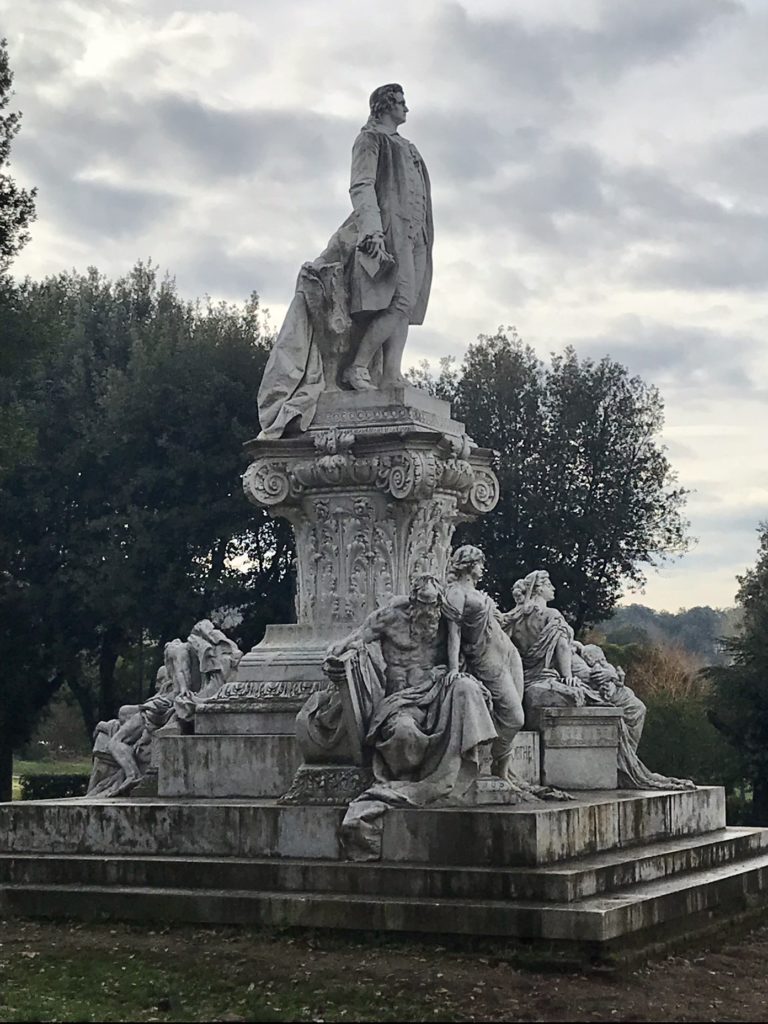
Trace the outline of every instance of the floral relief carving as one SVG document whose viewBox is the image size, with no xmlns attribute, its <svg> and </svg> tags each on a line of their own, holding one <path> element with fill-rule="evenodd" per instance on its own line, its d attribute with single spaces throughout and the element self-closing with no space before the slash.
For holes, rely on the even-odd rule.
<svg viewBox="0 0 768 1024">
<path fill-rule="evenodd" d="M 498 483 L 489 463 L 489 453 L 475 451 L 467 438 L 435 433 L 433 439 L 417 434 L 393 446 L 391 439 L 373 452 L 369 438 L 356 437 L 352 431 L 335 428 L 314 435 L 312 448 L 307 440 L 291 448 L 291 455 L 273 452 L 256 458 L 243 477 L 246 494 L 255 503 L 289 519 L 295 530 L 297 545 L 297 622 L 320 630 L 358 621 L 396 594 L 406 592 L 413 573 L 444 575 L 452 536 L 457 521 L 491 510 L 498 499 Z"/>
</svg>

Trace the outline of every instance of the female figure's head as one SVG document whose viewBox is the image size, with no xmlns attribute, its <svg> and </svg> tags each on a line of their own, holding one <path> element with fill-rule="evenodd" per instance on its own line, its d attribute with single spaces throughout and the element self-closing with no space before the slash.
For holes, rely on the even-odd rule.
<svg viewBox="0 0 768 1024">
<path fill-rule="evenodd" d="M 483 574 L 485 563 L 485 558 L 481 549 L 472 545 L 463 545 L 456 549 L 452 554 L 449 567 L 449 579 L 455 580 L 470 578 L 475 581 L 479 580 Z"/>
<path fill-rule="evenodd" d="M 512 589 L 512 594 L 516 607 L 524 614 L 529 614 L 542 600 L 546 603 L 554 598 L 555 592 L 547 571 L 543 570 L 534 570 L 523 578 L 515 582 Z"/>
</svg>

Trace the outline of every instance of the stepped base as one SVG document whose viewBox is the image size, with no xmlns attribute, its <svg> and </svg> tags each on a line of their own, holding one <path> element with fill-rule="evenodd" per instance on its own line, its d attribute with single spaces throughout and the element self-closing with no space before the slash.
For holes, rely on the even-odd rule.
<svg viewBox="0 0 768 1024">
<path fill-rule="evenodd" d="M 768 855 L 744 864 L 729 865 L 698 875 L 631 887 L 617 896 L 587 898 L 574 903 L 545 903 L 541 901 L 506 901 L 362 896 L 345 894 L 292 893 L 245 890 L 154 888 L 82 885 L 5 885 L 0 891 L 0 913 L 48 918 L 68 917 L 91 921 L 108 919 L 311 928 L 491 936 L 589 945 L 598 950 L 630 936 L 640 940 L 645 932 L 658 938 L 659 926 L 694 933 L 694 915 L 709 922 L 715 914 L 727 916 L 768 904 Z"/>
<path fill-rule="evenodd" d="M 464 934 L 563 943 L 581 951 L 607 952 L 616 945 L 698 931 L 720 916 L 726 919 L 768 903 L 768 829 L 725 828 L 723 790 L 710 787 L 687 792 L 586 794 L 572 803 L 414 810 L 392 809 L 385 814 L 382 859 L 379 863 L 344 861 L 336 834 L 344 806 L 286 807 L 271 801 L 139 800 L 90 803 L 77 800 L 0 804 L 0 913 L 34 916 L 257 925 Z"/>
</svg>

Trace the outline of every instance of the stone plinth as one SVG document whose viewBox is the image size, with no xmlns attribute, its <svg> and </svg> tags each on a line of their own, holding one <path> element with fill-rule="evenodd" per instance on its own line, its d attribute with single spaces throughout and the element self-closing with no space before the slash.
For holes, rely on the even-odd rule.
<svg viewBox="0 0 768 1024">
<path fill-rule="evenodd" d="M 158 792 L 159 797 L 189 797 L 202 798 L 217 797 L 248 798 L 280 796 L 288 789 L 301 760 L 294 735 L 239 734 L 230 735 L 198 734 L 191 736 L 166 736 L 157 740 Z"/>
<path fill-rule="evenodd" d="M 472 868 L 544 867 L 562 861 L 655 842 L 705 834 L 725 828 L 725 799 L 722 787 L 701 787 L 692 791 L 642 793 L 625 791 L 585 793 L 569 803 L 529 803 L 499 807 L 390 808 L 384 819 L 381 863 L 461 866 Z M 114 854 L 127 853 L 187 857 L 273 857 L 346 860 L 337 834 L 346 806 L 281 806 L 274 800 L 181 799 L 161 798 L 127 799 L 119 798 L 0 803 L 0 852 Z"/>
<path fill-rule="evenodd" d="M 338 763 L 303 763 L 280 799 L 281 805 L 346 805 L 375 783 L 371 769 L 362 765 Z M 494 805 L 513 805 L 519 802 L 519 797 L 505 782 L 491 775 L 491 755 L 489 744 L 482 753 L 479 776 L 467 794 L 457 804 L 469 806 Z M 522 781 L 537 785 L 540 781 L 540 742 L 538 732 L 522 731 L 515 737 L 513 746 L 514 770 Z"/>
<path fill-rule="evenodd" d="M 498 499 L 498 482 L 492 468 L 493 452 L 473 446 L 462 425 L 450 417 L 450 405 L 408 385 L 372 392 L 335 392 L 321 395 L 311 430 L 295 437 L 247 442 L 246 448 L 252 460 L 242 480 L 249 501 L 292 524 L 296 541 L 297 566 L 296 625 L 271 626 L 263 641 L 241 659 L 235 683 L 225 688 L 199 718 L 198 732 L 233 732 L 232 715 L 248 715 L 244 730 L 285 732 L 287 715 L 294 714 L 312 691 L 328 684 L 320 669 L 329 643 L 344 636 L 395 594 L 408 593 L 413 575 L 429 572 L 443 579 L 456 524 L 492 510 Z"/>
<path fill-rule="evenodd" d="M 539 731 L 541 739 L 541 784 L 571 790 L 617 789 L 618 724 L 624 714 L 620 709 L 609 707 L 581 707 L 577 708 L 537 708 L 528 715 L 526 725 Z"/>
<path fill-rule="evenodd" d="M 525 730 L 518 733 L 514 740 L 512 749 L 513 761 L 513 769 L 518 778 L 524 782 L 539 786 L 541 777 L 540 760 L 540 738 L 538 732 Z M 467 802 L 474 805 L 516 803 L 519 798 L 505 793 L 509 788 L 505 783 L 491 774 L 491 754 L 489 745 L 484 748 L 481 759 L 480 774 L 469 795 Z"/>
<path fill-rule="evenodd" d="M 268 625 L 264 638 L 257 648 L 241 660 L 235 681 L 227 684 L 212 698 L 197 710 L 195 732 L 205 734 L 224 734 L 243 733 L 263 735 L 278 734 L 293 734 L 296 714 L 313 692 L 328 687 L 328 680 L 320 670 L 326 646 L 310 627 L 296 625 Z"/>
</svg>

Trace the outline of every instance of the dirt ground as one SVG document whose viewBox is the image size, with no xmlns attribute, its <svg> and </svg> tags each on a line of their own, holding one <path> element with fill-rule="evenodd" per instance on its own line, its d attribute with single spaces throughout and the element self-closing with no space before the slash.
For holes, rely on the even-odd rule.
<svg viewBox="0 0 768 1024">
<path fill-rule="evenodd" d="M 569 972 L 526 967 L 519 949 L 499 944 L 476 950 L 429 942 L 323 933 L 272 933 L 256 930 L 33 922 L 12 919 L 0 922 L 0 1020 L 111 1020 L 144 1021 L 220 1020 L 235 1021 L 280 1020 L 337 1021 L 362 1020 L 545 1021 L 764 1021 L 768 1007 L 768 924 L 699 947 L 630 966 Z"/>
</svg>

